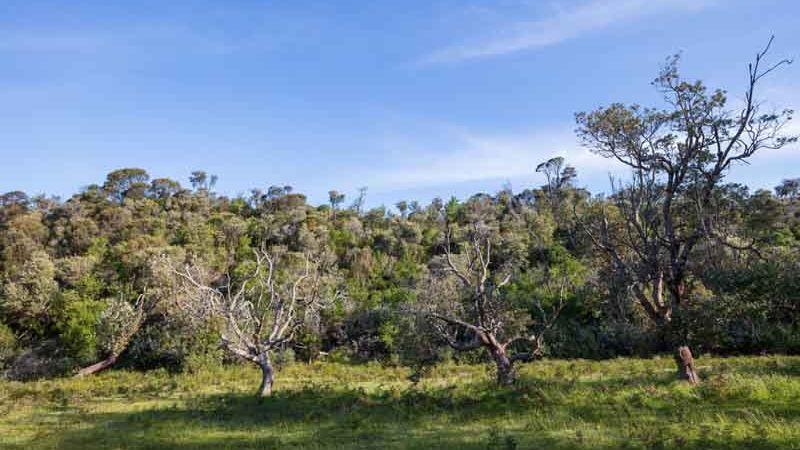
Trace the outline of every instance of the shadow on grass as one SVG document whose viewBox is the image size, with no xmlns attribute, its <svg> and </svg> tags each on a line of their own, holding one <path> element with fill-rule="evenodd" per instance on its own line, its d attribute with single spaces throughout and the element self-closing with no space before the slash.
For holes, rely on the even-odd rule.
<svg viewBox="0 0 800 450">
<path fill-rule="evenodd" d="M 791 448 L 792 442 L 765 438 L 703 437 L 687 440 L 672 434 L 664 426 L 698 415 L 711 416 L 725 411 L 727 404 L 689 400 L 678 402 L 673 399 L 654 403 L 647 398 L 647 389 L 664 393 L 673 382 L 671 376 L 641 376 L 591 381 L 542 379 L 526 376 L 515 388 L 503 389 L 481 383 L 461 384 L 457 387 L 402 388 L 386 386 L 371 390 L 335 388 L 327 385 L 311 385 L 301 389 L 278 391 L 270 399 L 260 400 L 250 395 L 234 394 L 201 396 L 184 404 L 138 411 L 81 413 L 78 409 L 61 408 L 59 421 L 77 426 L 63 426 L 39 436 L 33 442 L 8 449 L 56 448 L 63 449 L 121 448 L 128 449 L 283 449 L 287 448 L 386 449 L 519 449 L 536 448 L 561 450 L 631 448 L 672 448 L 705 449 L 728 448 Z M 593 437 L 575 431 L 580 427 L 598 431 Z M 787 418 L 797 419 L 800 415 L 796 408 L 785 411 Z M 624 397 L 632 390 L 644 392 L 640 399 Z M 770 404 L 756 406 L 769 411 Z"/>
</svg>

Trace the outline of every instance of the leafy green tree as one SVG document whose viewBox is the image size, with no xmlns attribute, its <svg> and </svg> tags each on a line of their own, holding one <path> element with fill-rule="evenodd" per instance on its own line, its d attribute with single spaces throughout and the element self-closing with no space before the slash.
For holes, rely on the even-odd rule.
<svg viewBox="0 0 800 450">
<path fill-rule="evenodd" d="M 152 179 L 149 189 L 149 193 L 154 197 L 160 199 L 164 199 L 172 197 L 176 195 L 182 190 L 179 182 L 166 178 L 158 178 L 153 180 Z"/>
<path fill-rule="evenodd" d="M 654 323 L 661 328 L 667 328 L 691 296 L 695 284 L 692 263 L 696 259 L 695 252 L 703 241 L 715 240 L 721 245 L 735 246 L 729 236 L 723 236 L 715 225 L 715 195 L 722 181 L 733 165 L 747 160 L 761 150 L 779 148 L 797 139 L 781 133 L 784 124 L 791 119 L 791 111 L 763 112 L 755 93 L 762 78 L 789 61 L 784 60 L 766 67 L 764 59 L 771 41 L 749 66 L 743 106 L 735 111 L 728 109 L 726 93 L 721 90 L 709 91 L 703 83 L 686 81 L 678 75 L 678 57 L 671 58 L 653 83 L 663 93 L 667 109 L 652 109 L 616 104 L 577 116 L 579 136 L 587 147 L 600 155 L 621 162 L 633 172 L 631 183 L 617 185 L 612 199 L 616 212 L 604 210 L 595 228 L 585 227 L 597 249 L 605 253 L 621 278 L 625 279 L 637 300 Z M 679 344 L 679 375 L 695 384 L 698 380 L 684 330 L 672 334 Z"/>
<path fill-rule="evenodd" d="M 52 323 L 51 311 L 57 292 L 58 286 L 55 280 L 55 267 L 48 254 L 42 251 L 35 251 L 22 266 L 19 271 L 4 282 L 0 296 L 0 310 L 3 314 L 5 321 L 24 333 L 29 333 L 36 337 L 43 337 Z"/>
<path fill-rule="evenodd" d="M 100 315 L 105 308 L 105 303 L 89 298 L 82 298 L 75 290 L 68 290 L 61 294 L 60 303 L 59 319 L 55 325 L 61 340 L 74 358 L 83 363 L 94 360 L 97 354 L 97 327 Z"/>
<path fill-rule="evenodd" d="M 791 200 L 797 199 L 800 195 L 800 178 L 795 178 L 791 179 L 784 179 L 781 184 L 775 187 L 775 191 L 778 196 L 782 198 L 788 198 Z"/>
<path fill-rule="evenodd" d="M 330 190 L 329 193 L 329 202 L 330 204 L 332 217 L 335 218 L 337 210 L 345 198 L 345 194 L 340 193 L 336 190 Z"/>
<path fill-rule="evenodd" d="M 218 180 L 217 175 L 210 175 L 206 172 L 201 170 L 197 170 L 192 172 L 189 177 L 190 183 L 196 192 L 205 192 L 209 191 L 214 188 Z"/>
<path fill-rule="evenodd" d="M 103 191 L 113 200 L 120 203 L 126 198 L 142 198 L 148 188 L 149 175 L 144 169 L 136 168 L 125 168 L 116 170 L 108 174 L 105 182 L 103 186 Z"/>
</svg>

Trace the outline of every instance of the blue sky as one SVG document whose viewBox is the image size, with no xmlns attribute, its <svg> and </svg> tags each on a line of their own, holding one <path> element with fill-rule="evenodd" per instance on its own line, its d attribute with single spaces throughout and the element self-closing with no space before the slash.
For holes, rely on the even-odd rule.
<svg viewBox="0 0 800 450">
<path fill-rule="evenodd" d="M 649 84 L 667 55 L 682 51 L 684 74 L 730 90 L 734 101 L 740 98 L 749 58 L 775 33 L 773 57 L 800 57 L 800 2 L 789 0 L 620 0 L 540 1 L 526 0 L 332 1 L 24 1 L 4 0 L 0 9 L 0 189 L 68 196 L 88 184 L 101 182 L 108 171 L 122 167 L 143 167 L 154 176 L 167 176 L 187 183 L 188 172 L 199 168 L 219 176 L 217 190 L 231 195 L 274 184 L 290 184 L 317 203 L 325 201 L 330 188 L 353 194 L 359 186 L 369 186 L 369 204 L 496 191 L 508 182 L 517 190 L 542 182 L 533 167 L 550 156 L 561 155 L 578 168 L 579 183 L 596 191 L 607 190 L 611 164 L 577 146 L 572 114 L 616 101 L 658 104 L 659 97 Z M 783 178 L 800 176 L 800 147 L 759 155 L 749 166 L 737 167 L 730 178 L 759 187 L 772 187 Z M 800 63 L 769 77 L 761 92 L 770 106 L 800 108 Z"/>
</svg>

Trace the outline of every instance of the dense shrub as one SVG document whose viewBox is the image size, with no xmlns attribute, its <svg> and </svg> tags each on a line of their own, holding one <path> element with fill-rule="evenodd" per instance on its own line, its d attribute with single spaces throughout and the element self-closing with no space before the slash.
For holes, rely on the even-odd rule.
<svg viewBox="0 0 800 450">
<path fill-rule="evenodd" d="M 0 371 L 3 371 L 15 353 L 17 344 L 15 335 L 11 329 L 0 321 Z"/>
<path fill-rule="evenodd" d="M 691 295 L 665 330 L 653 326 L 631 294 L 630 281 L 615 274 L 613 262 L 595 250 L 579 220 L 592 221 L 595 208 L 613 208 L 613 202 L 575 187 L 568 181 L 516 193 L 478 194 L 464 201 L 435 199 L 427 205 L 401 201 L 397 214 L 383 207 L 363 211 L 363 203 L 348 209 L 337 192 L 332 204 L 316 208 L 288 186 L 274 186 L 232 199 L 219 195 L 195 173 L 193 190 L 167 179 L 152 180 L 139 168 L 112 172 L 104 184 L 90 186 L 65 201 L 16 193 L 3 194 L 0 206 L 0 365 L 13 377 L 25 379 L 65 373 L 111 355 L 115 337 L 124 334 L 139 294 L 146 293 L 145 320 L 122 353 L 117 364 L 129 368 L 189 371 L 234 360 L 222 354 L 214 324 L 200 326 L 183 315 L 178 305 L 173 272 L 156 264 L 162 254 L 181 262 L 202 262 L 212 282 L 221 284 L 226 272 L 236 277 L 253 259 L 253 247 L 262 243 L 296 252 L 315 252 L 327 268 L 330 303 L 317 319 L 298 330 L 276 359 L 310 361 L 323 357 L 348 362 L 376 361 L 420 367 L 443 361 L 483 362 L 489 360 L 485 350 L 454 354 L 414 310 L 418 309 L 422 282 L 441 266 L 448 231 L 476 226 L 492 226 L 498 237 L 492 264 L 513 267 L 513 281 L 502 288 L 496 299 L 512 304 L 520 314 L 504 317 L 505 323 L 532 330 L 563 295 L 567 305 L 545 338 L 545 357 L 592 359 L 650 355 L 672 349 L 671 344 L 682 340 L 701 353 L 800 353 L 800 264 L 796 255 L 800 244 L 799 199 L 760 191 L 752 195 L 744 186 L 726 186 L 717 192 L 720 204 L 730 206 L 717 212 L 738 240 L 755 243 L 757 252 L 738 251 L 712 243 L 703 245 L 692 257 Z M 564 292 L 553 288 L 552 281 L 565 280 Z"/>
</svg>

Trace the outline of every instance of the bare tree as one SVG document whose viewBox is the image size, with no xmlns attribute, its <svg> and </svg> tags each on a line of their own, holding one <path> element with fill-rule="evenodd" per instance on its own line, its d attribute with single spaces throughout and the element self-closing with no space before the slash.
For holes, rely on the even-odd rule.
<svg viewBox="0 0 800 450">
<path fill-rule="evenodd" d="M 653 84 L 664 94 L 667 109 L 661 110 L 616 104 L 588 113 L 577 114 L 578 134 L 584 145 L 600 155 L 616 160 L 632 170 L 632 180 L 625 185 L 613 183 L 612 210 L 604 204 L 593 226 L 583 225 L 595 245 L 604 252 L 621 278 L 626 280 L 634 297 L 657 326 L 667 328 L 691 294 L 694 280 L 692 269 L 693 252 L 704 239 L 737 248 L 730 236 L 724 236 L 714 222 L 715 195 L 724 177 L 735 163 L 745 161 L 760 150 L 779 148 L 796 139 L 780 133 L 793 112 L 788 110 L 777 113 L 761 111 L 761 103 L 756 100 L 756 88 L 763 77 L 791 61 L 783 60 L 765 67 L 764 58 L 772 44 L 771 40 L 748 67 L 749 80 L 741 107 L 736 111 L 728 110 L 726 92 L 719 90 L 710 93 L 702 83 L 685 81 L 678 75 L 677 56 L 670 59 Z M 679 372 L 682 378 L 696 383 L 691 352 L 684 342 L 679 342 Z M 675 336 L 685 342 L 685 336 Z"/>
<path fill-rule="evenodd" d="M 494 262 L 493 237 L 485 225 L 474 223 L 471 227 L 464 242 L 458 245 L 451 241 L 452 231 L 449 227 L 443 249 L 443 259 L 435 263 L 421 299 L 422 312 L 438 335 L 455 351 L 467 351 L 483 347 L 489 352 L 496 366 L 498 384 L 507 385 L 516 380 L 515 362 L 530 361 L 542 354 L 544 341 L 544 333 L 552 327 L 565 304 L 569 282 L 568 277 L 562 277 L 551 286 L 558 291 L 557 302 L 547 311 L 537 299 L 532 299 L 530 304 L 515 304 L 502 296 L 501 290 L 512 281 L 513 269 L 508 265 L 499 265 Z M 534 321 L 530 313 L 532 306 L 540 312 L 538 321 Z M 460 248 L 460 253 L 454 253 L 454 247 Z"/>
<path fill-rule="evenodd" d="M 271 358 L 273 352 L 292 342 L 298 331 L 304 324 L 316 319 L 322 302 L 321 271 L 317 262 L 309 255 L 288 254 L 278 250 L 270 251 L 263 247 L 254 250 L 255 260 L 246 267 L 237 271 L 242 275 L 234 276 L 229 272 L 219 277 L 195 264 L 172 269 L 179 279 L 180 305 L 183 311 L 198 321 L 216 321 L 220 324 L 221 344 L 224 349 L 234 355 L 258 365 L 262 374 L 258 395 L 262 397 L 271 395 L 274 378 L 274 369 Z M 300 264 L 292 264 L 291 259 L 299 260 Z"/>
<path fill-rule="evenodd" d="M 358 194 L 352 204 L 350 208 L 358 214 L 362 214 L 364 210 L 364 206 L 366 202 L 366 197 L 368 188 L 365 186 L 358 188 Z"/>
</svg>

